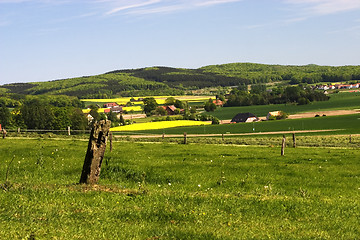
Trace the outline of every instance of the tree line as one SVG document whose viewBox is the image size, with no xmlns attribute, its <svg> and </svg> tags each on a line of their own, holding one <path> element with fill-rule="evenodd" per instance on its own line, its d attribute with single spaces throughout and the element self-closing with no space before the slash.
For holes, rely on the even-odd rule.
<svg viewBox="0 0 360 240">
<path fill-rule="evenodd" d="M 208 87 L 220 87 L 237 86 L 242 84 L 249 85 L 263 84 L 273 82 L 286 82 L 291 84 L 329 82 L 360 81 L 360 66 L 342 66 L 338 67 L 328 66 L 320 66 L 312 64 L 303 66 L 274 65 L 247 63 L 232 63 L 230 64 L 216 65 L 208 66 L 197 69 L 191 69 L 160 67 L 143 68 L 139 69 L 118 70 L 94 76 L 89 76 L 45 82 L 8 84 L 1 87 L 13 93 L 28 94 L 34 95 L 49 94 L 76 96 L 82 98 L 109 98 L 119 96 L 140 96 L 146 93 L 145 95 L 181 95 L 187 90 L 191 90 L 200 89 Z"/>
<path fill-rule="evenodd" d="M 77 98 L 65 96 L 31 96 L 13 95 L 5 97 L 5 96 L 0 97 L 0 123 L 3 128 L 18 128 L 33 129 L 56 130 L 65 130 L 69 125 L 72 129 L 79 130 L 84 130 L 88 128 L 88 121 L 81 109 L 83 107 L 83 103 Z"/>
<path fill-rule="evenodd" d="M 294 103 L 300 105 L 304 105 L 314 101 L 327 101 L 330 97 L 326 95 L 321 91 L 315 90 L 309 87 L 298 86 L 294 86 L 280 87 L 274 88 L 269 91 L 265 91 L 261 90 L 267 87 L 264 85 L 252 86 L 252 90 L 248 92 L 248 88 L 246 85 L 242 85 L 237 88 L 234 88 L 227 97 L 227 101 L 224 107 L 237 106 L 263 105 L 274 104 Z"/>
</svg>

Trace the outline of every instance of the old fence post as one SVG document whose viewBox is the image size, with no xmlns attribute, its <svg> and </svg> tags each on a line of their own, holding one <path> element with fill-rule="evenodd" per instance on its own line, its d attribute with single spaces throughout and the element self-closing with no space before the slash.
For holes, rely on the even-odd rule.
<svg viewBox="0 0 360 240">
<path fill-rule="evenodd" d="M 294 132 L 293 135 L 293 147 L 296 148 L 296 137 Z"/>
<path fill-rule="evenodd" d="M 113 146 L 113 136 L 112 132 L 109 132 L 109 136 L 110 148 L 110 152 L 112 152 Z"/>
<path fill-rule="evenodd" d="M 184 132 L 184 144 L 187 144 L 187 134 L 188 133 Z"/>
<path fill-rule="evenodd" d="M 7 131 L 6 132 L 5 128 L 2 129 L 3 139 L 7 138 L 6 137 Z"/>
<path fill-rule="evenodd" d="M 99 179 L 102 161 L 105 153 L 107 138 L 108 140 L 109 130 L 111 125 L 111 121 L 101 120 L 102 121 L 93 123 L 93 126 L 91 131 L 89 140 L 88 147 L 84 163 L 80 180 L 80 183 L 93 184 L 97 183 Z"/>
<path fill-rule="evenodd" d="M 68 132 L 68 136 L 72 135 L 71 134 L 71 129 L 69 125 L 67 130 Z"/>
<path fill-rule="evenodd" d="M 285 147 L 285 143 L 286 139 L 284 134 L 283 136 L 282 145 L 281 152 L 281 156 L 284 156 Z"/>
<path fill-rule="evenodd" d="M 350 133 L 349 139 L 349 143 L 352 143 L 352 135 Z"/>
</svg>

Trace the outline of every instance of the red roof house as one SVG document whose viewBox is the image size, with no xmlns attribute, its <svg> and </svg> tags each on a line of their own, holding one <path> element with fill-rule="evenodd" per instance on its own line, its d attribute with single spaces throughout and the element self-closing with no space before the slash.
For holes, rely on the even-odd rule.
<svg viewBox="0 0 360 240">
<path fill-rule="evenodd" d="M 104 108 L 109 108 L 113 107 L 118 106 L 118 104 L 114 102 L 110 103 L 108 103 L 104 104 Z"/>
</svg>

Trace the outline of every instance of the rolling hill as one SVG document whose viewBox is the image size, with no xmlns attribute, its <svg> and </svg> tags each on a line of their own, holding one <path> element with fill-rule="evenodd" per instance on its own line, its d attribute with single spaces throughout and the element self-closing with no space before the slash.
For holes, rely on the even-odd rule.
<svg viewBox="0 0 360 240">
<path fill-rule="evenodd" d="M 82 98 L 89 98 L 93 97 L 102 98 L 110 97 L 115 95 L 128 96 L 151 95 L 167 95 L 182 94 L 185 89 L 199 89 L 207 87 L 228 86 L 236 86 L 240 84 L 257 84 L 286 81 L 292 84 L 305 83 L 332 82 L 360 80 L 360 66 L 342 66 L 338 67 L 326 66 L 320 66 L 312 64 L 303 66 L 277 65 L 272 65 L 249 63 L 231 63 L 229 64 L 207 66 L 196 69 L 190 69 L 163 67 L 153 67 L 137 69 L 118 70 L 99 75 L 65 79 L 45 82 L 22 83 L 18 83 L 2 85 L 0 89 L 7 89 L 7 92 L 12 93 L 35 95 L 48 94 L 76 96 Z"/>
</svg>

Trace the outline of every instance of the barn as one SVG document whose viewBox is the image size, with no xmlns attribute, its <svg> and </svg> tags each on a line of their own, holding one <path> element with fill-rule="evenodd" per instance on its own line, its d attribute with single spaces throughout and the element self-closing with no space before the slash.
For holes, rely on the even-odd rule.
<svg viewBox="0 0 360 240">
<path fill-rule="evenodd" d="M 259 118 L 253 114 L 249 112 L 245 113 L 239 113 L 235 116 L 232 118 L 231 123 L 248 122 L 260 121 L 259 120 Z"/>
</svg>

